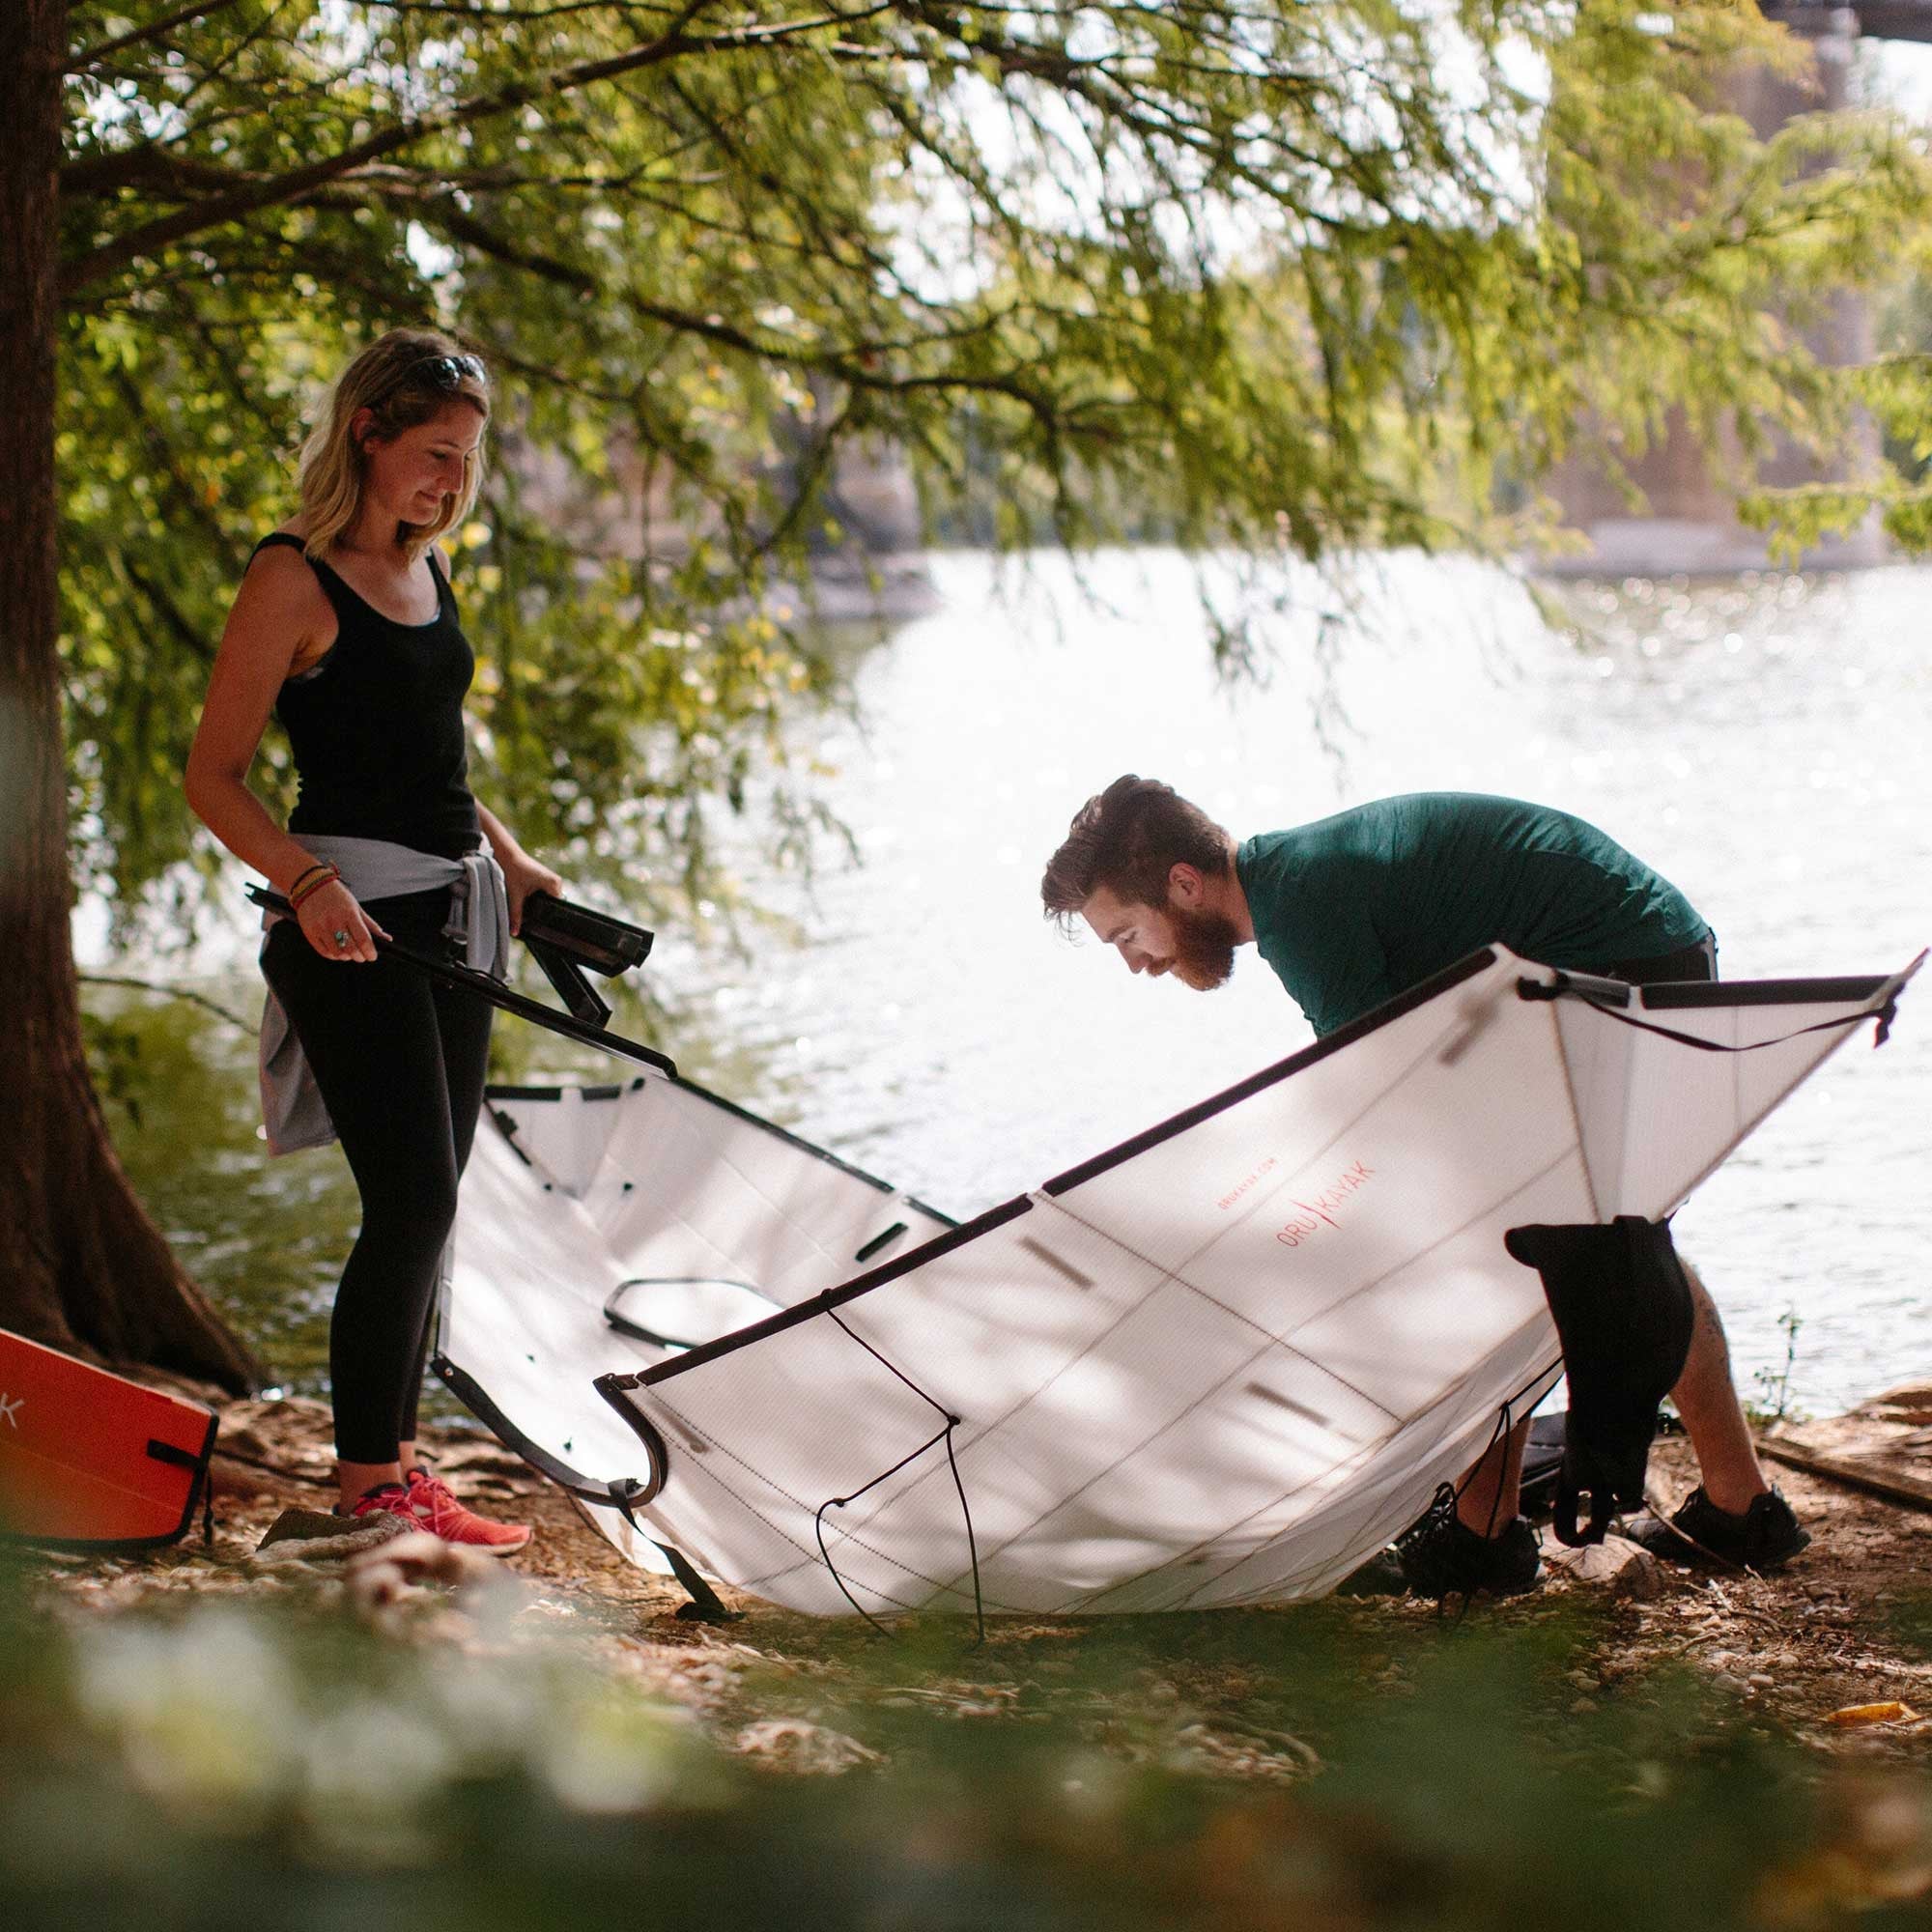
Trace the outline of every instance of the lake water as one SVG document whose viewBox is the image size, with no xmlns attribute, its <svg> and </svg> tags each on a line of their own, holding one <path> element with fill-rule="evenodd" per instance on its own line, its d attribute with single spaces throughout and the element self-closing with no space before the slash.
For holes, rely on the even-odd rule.
<svg viewBox="0 0 1932 1932">
<path fill-rule="evenodd" d="M 1898 967 L 1932 937 L 1932 656 L 1922 636 L 1932 571 L 1902 567 L 1839 578 L 1570 586 L 1560 596 L 1574 629 L 1551 628 L 1530 594 L 1503 573 L 1465 562 L 1388 558 L 1347 588 L 1293 580 L 1271 628 L 1273 668 L 1264 685 L 1216 683 L 1194 577 L 1182 560 L 1158 551 L 1101 557 L 1084 572 L 1091 602 L 1063 559 L 935 558 L 942 609 L 851 655 L 860 720 L 800 736 L 865 861 L 802 884 L 744 837 L 733 855 L 749 894 L 796 922 L 800 945 L 759 940 L 751 964 L 661 931 L 649 971 L 678 1015 L 662 1042 L 689 1073 L 961 1215 L 1011 1195 L 1308 1041 L 1309 1029 L 1252 951 L 1221 993 L 1132 979 L 1109 952 L 1062 939 L 1037 912 L 1038 871 L 1082 800 L 1126 770 L 1165 778 L 1243 836 L 1386 793 L 1437 787 L 1496 791 L 1554 803 L 1598 822 L 1683 888 L 1718 928 L 1725 977 L 1874 971 Z M 1727 1317 L 1741 1387 L 1781 1367 L 1796 1315 L 1795 1401 L 1822 1412 L 1932 1370 L 1931 984 L 1907 997 L 1891 1044 L 1873 1054 L 1866 1028 L 1698 1193 L 1678 1225 Z M 144 1116 L 118 1128 L 129 1166 L 191 1265 L 293 1381 L 316 1384 L 335 1265 L 354 1222 L 354 1197 L 334 1152 L 266 1163 L 255 1141 L 245 1040 L 190 1009 L 100 990 L 95 1009 L 142 1021 L 128 1089 Z M 519 1071 L 566 1064 L 542 1036 L 517 1041 Z M 236 975 L 195 982 L 238 1004 L 254 996 Z"/>
</svg>

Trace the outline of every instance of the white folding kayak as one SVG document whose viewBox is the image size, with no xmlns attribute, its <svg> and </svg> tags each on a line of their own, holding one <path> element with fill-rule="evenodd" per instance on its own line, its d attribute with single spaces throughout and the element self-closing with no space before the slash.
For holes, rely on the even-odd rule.
<svg viewBox="0 0 1932 1932">
<path fill-rule="evenodd" d="M 962 1225 L 716 1097 L 657 1070 L 611 1088 L 495 1090 L 466 1180 L 435 1362 L 443 1378 L 504 1440 L 575 1493 L 617 1547 L 704 1588 L 698 1571 L 804 1612 L 1103 1612 L 1282 1602 L 1322 1595 L 1382 1545 L 1551 1386 L 1561 1367 L 1539 1276 L 1504 1252 L 1513 1226 L 1665 1217 L 1864 1018 L 1886 1027 L 1914 964 L 1895 976 L 1631 986 L 1538 967 L 1496 947 L 1130 1141 Z"/>
</svg>

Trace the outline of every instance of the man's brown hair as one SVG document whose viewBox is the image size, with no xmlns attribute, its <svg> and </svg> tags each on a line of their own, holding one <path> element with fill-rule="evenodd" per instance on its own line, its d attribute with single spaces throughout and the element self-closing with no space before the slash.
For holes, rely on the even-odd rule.
<svg viewBox="0 0 1932 1932">
<path fill-rule="evenodd" d="M 1068 836 L 1047 864 L 1040 887 L 1044 912 L 1067 930 L 1093 893 L 1105 887 L 1123 902 L 1160 908 L 1166 906 L 1172 866 L 1185 862 L 1209 877 L 1225 874 L 1230 867 L 1225 830 L 1161 781 L 1127 774 L 1083 805 L 1070 823 Z"/>
</svg>

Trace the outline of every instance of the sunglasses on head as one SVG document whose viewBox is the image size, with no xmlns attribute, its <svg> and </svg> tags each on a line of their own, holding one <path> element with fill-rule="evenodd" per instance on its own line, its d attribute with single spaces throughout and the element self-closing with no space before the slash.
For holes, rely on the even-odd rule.
<svg viewBox="0 0 1932 1932">
<path fill-rule="evenodd" d="M 426 356 L 407 366 L 398 379 L 399 384 L 422 377 L 440 392 L 455 393 L 466 380 L 487 386 L 487 371 L 481 359 L 469 354 L 440 354 Z"/>
</svg>

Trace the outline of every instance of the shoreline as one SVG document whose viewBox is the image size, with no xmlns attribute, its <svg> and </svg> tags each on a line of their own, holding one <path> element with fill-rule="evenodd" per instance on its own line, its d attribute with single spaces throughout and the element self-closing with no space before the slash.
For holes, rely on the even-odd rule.
<svg viewBox="0 0 1932 1932">
<path fill-rule="evenodd" d="M 1321 1726 L 1256 1741 L 1243 1705 L 1269 1652 L 1291 1648 L 1299 1625 L 1361 1653 L 1392 1694 L 1457 1630 L 1473 1624 L 1505 1645 L 1537 1648 L 1548 1621 L 1584 1625 L 1582 1656 L 1565 1678 L 1573 1713 L 1665 1695 L 1679 1674 L 1725 1706 L 1731 1723 L 1776 1726 L 1821 1758 L 1918 1760 L 1932 1732 L 1932 1614 L 1916 1622 L 1915 1593 L 1932 1613 L 1932 1515 L 1782 1464 L 1773 1471 L 1814 1541 L 1780 1573 L 1711 1577 L 1645 1560 L 1596 1583 L 1548 1561 L 1542 1588 L 1505 1603 L 1481 1599 L 1460 1617 L 1416 1599 L 1330 1599 L 1315 1604 L 1131 1618 L 994 1618 L 964 1677 L 943 1665 L 903 1696 L 943 1726 L 965 1715 L 995 1720 L 1052 1706 L 1055 1675 L 1074 1676 L 1083 1650 L 1103 1650 L 1132 1664 L 1109 1720 L 1129 1755 L 1178 1751 L 1210 1776 L 1264 1782 L 1313 1776 L 1327 1754 Z M 866 1732 L 867 1657 L 878 1640 L 856 1619 L 810 1619 L 720 1584 L 733 1621 L 715 1627 L 678 1617 L 686 1596 L 671 1578 L 634 1569 L 587 1521 L 577 1504 L 486 1435 L 463 1424 L 426 1426 L 424 1446 L 458 1494 L 486 1512 L 533 1522 L 529 1549 L 491 1569 L 502 1583 L 491 1629 L 513 1648 L 574 1625 L 592 1667 L 642 1682 L 696 1722 L 720 1749 L 810 1772 L 890 1763 L 891 1753 Z M 66 1623 L 180 1607 L 180 1600 L 281 1595 L 289 1575 L 250 1565 L 256 1546 L 284 1509 L 327 1510 L 332 1489 L 327 1406 L 311 1397 L 225 1404 L 214 1456 L 214 1544 L 204 1549 L 198 1524 L 181 1544 L 144 1558 L 22 1552 L 20 1567 L 35 1604 Z M 972 1634 L 956 1618 L 905 1618 L 895 1638 L 962 1662 Z M 1653 1450 L 1651 1493 L 1674 1501 L 1696 1480 L 1688 1443 L 1668 1435 Z M 474 1641 L 457 1620 L 373 1617 L 384 1634 L 410 1641 Z M 1832 1722 L 1833 1712 L 1891 1702 L 1926 1716 L 1867 1723 Z M 1851 1423 L 1835 1422 L 1839 1456 Z"/>
<path fill-rule="evenodd" d="M 1650 1563 L 1596 1584 L 1559 1576 L 1529 1596 L 1445 1612 L 1414 1600 L 1329 1600 L 1279 1609 L 1055 1620 L 910 1617 L 881 1635 L 853 1618 L 814 1621 L 724 1592 L 742 1613 L 722 1627 L 680 1619 L 681 1590 L 624 1562 L 565 1497 L 470 1428 L 429 1431 L 451 1484 L 486 1509 L 532 1520 L 535 1545 L 503 1565 L 394 1527 L 346 1560 L 249 1561 L 283 1508 L 327 1501 L 327 1410 L 300 1399 L 237 1406 L 220 1468 L 219 1533 L 144 1560 L 66 1558 L 0 1564 L 0 1919 L 22 1930 L 145 1921 L 171 1927 L 412 1925 L 507 1932 L 566 1922 L 583 1932 L 724 1915 L 745 1932 L 1489 1932 L 1531 1918 L 1663 1932 L 1807 1932 L 1922 1923 L 1932 1897 L 1932 1779 L 1924 1763 L 1932 1692 L 1932 1519 L 1796 1475 L 1789 1488 L 1814 1544 L 1776 1577 L 1709 1579 Z M 1685 1444 L 1666 1440 L 1653 1468 L 1666 1501 L 1692 1480 Z"/>
</svg>

